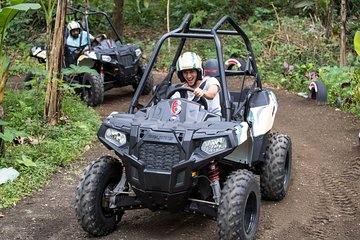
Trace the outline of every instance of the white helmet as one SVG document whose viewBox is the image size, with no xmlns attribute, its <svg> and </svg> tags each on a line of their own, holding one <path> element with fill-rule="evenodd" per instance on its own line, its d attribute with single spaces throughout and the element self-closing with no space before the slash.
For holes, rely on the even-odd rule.
<svg viewBox="0 0 360 240">
<path fill-rule="evenodd" d="M 177 67 L 176 65 L 177 70 L 177 74 L 179 78 L 183 83 L 185 80 L 182 74 L 182 71 L 185 70 L 195 69 L 198 72 L 197 77 L 198 80 L 201 80 L 202 78 L 203 71 L 201 58 L 195 53 L 193 52 L 184 52 L 179 58 L 177 62 Z"/>
<path fill-rule="evenodd" d="M 80 24 L 79 23 L 75 21 L 72 21 L 68 23 L 67 27 L 69 31 L 73 30 L 74 29 L 80 29 Z"/>
</svg>

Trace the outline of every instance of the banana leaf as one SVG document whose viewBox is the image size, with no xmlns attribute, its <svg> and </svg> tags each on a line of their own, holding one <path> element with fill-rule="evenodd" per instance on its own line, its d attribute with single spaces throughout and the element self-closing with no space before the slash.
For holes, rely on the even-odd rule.
<svg viewBox="0 0 360 240">
<path fill-rule="evenodd" d="M 354 46 L 355 50 L 360 57 L 360 31 L 357 31 L 354 38 Z"/>
</svg>

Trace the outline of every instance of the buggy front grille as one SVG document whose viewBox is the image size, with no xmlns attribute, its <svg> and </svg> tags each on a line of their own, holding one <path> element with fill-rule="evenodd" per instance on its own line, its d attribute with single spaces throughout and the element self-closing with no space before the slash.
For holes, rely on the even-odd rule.
<svg viewBox="0 0 360 240">
<path fill-rule="evenodd" d="M 175 164 L 179 163 L 180 155 L 180 151 L 177 145 L 171 144 L 144 143 L 139 150 L 139 159 L 144 162 L 147 169 L 162 170 L 170 171 Z"/>
<path fill-rule="evenodd" d="M 132 55 L 124 55 L 122 56 L 118 56 L 118 61 L 121 65 L 126 66 L 131 66 L 133 63 L 133 59 Z"/>
</svg>

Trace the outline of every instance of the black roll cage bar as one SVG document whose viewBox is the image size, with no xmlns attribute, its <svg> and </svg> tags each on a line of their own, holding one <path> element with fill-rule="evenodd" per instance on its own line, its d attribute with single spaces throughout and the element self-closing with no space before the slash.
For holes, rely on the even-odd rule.
<svg viewBox="0 0 360 240">
<path fill-rule="evenodd" d="M 81 14 L 85 19 L 85 29 L 89 34 L 89 27 L 88 16 L 91 15 L 104 15 L 107 20 L 116 36 L 116 37 L 115 41 L 119 41 L 121 45 L 123 43 L 120 36 L 120 35 L 115 28 L 110 18 L 105 12 L 101 11 L 94 10 L 84 5 L 78 5 L 78 7 L 76 8 L 71 6 L 67 6 L 67 9 L 71 10 L 71 12 L 67 12 L 66 15 L 71 15 L 73 14 L 76 21 L 81 19 L 76 15 Z M 89 51 L 93 50 L 92 49 L 91 43 L 89 35 L 88 35 L 87 39 L 89 48 Z M 82 7 L 84 10 L 83 12 L 81 9 Z"/>
<path fill-rule="evenodd" d="M 255 58 L 251 44 L 247 36 L 239 26 L 235 23 L 231 17 L 225 16 L 218 21 L 212 29 L 194 29 L 189 27 L 193 16 L 192 14 L 188 14 L 178 28 L 163 35 L 157 43 L 147 66 L 136 91 L 128 111 L 128 113 L 133 114 L 135 109 L 138 105 L 138 100 L 145 85 L 145 82 L 148 77 L 163 43 L 168 37 L 180 38 L 181 40 L 169 70 L 169 75 L 172 76 L 176 69 L 176 63 L 182 51 L 187 38 L 212 39 L 214 40 L 216 49 L 218 62 L 219 66 L 221 91 L 224 93 L 229 93 L 226 81 L 225 75 L 251 75 L 255 77 L 257 87 L 261 90 L 262 86 L 256 63 Z M 252 71 L 249 71 L 249 67 L 244 71 L 225 70 L 221 45 L 222 44 L 218 35 L 238 35 L 242 37 L 248 52 L 248 59 L 251 65 Z M 227 121 L 231 121 L 231 107 L 229 94 L 222 94 L 225 111 L 225 116 L 223 116 Z M 220 30 L 220 27 L 227 22 L 235 29 L 233 30 Z"/>
</svg>

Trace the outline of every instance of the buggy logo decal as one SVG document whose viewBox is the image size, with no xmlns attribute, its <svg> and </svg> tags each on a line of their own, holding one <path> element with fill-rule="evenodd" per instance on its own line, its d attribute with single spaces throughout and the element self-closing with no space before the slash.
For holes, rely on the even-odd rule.
<svg viewBox="0 0 360 240">
<path fill-rule="evenodd" d="M 181 101 L 179 100 L 175 100 L 172 102 L 171 109 L 171 113 L 174 115 L 178 115 L 181 111 Z"/>
</svg>

